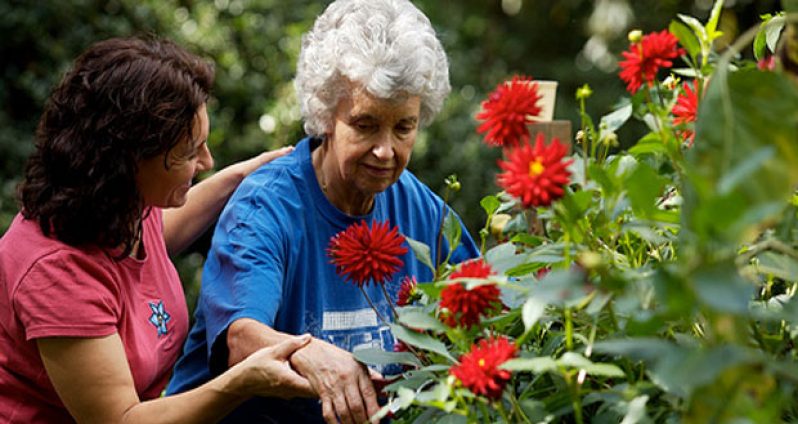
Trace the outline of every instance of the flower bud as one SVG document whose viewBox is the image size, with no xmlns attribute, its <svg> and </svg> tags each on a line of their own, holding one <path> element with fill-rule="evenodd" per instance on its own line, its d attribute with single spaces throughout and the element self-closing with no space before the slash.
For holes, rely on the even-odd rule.
<svg viewBox="0 0 798 424">
<path fill-rule="evenodd" d="M 628 33 L 628 39 L 630 43 L 635 44 L 636 44 L 642 41 L 643 35 L 642 31 L 640 30 L 633 30 Z"/>
<path fill-rule="evenodd" d="M 445 183 L 447 184 L 448 189 L 452 190 L 453 192 L 457 192 L 461 189 L 461 185 L 459 181 L 458 182 L 457 177 L 454 173 L 445 179 Z"/>
<path fill-rule="evenodd" d="M 508 214 L 499 213 L 493 216 L 490 225 L 490 231 L 493 236 L 498 239 L 501 239 L 504 231 L 504 229 L 512 217 Z"/>
<path fill-rule="evenodd" d="M 590 251 L 581 252 L 578 256 L 578 262 L 584 269 L 588 270 L 595 269 L 599 267 L 603 264 L 603 259 L 601 254 L 594 252 Z"/>
<path fill-rule="evenodd" d="M 592 90 L 588 84 L 584 84 L 583 86 L 577 89 L 576 94 L 576 99 L 579 100 L 584 100 L 588 98 L 593 94 Z"/>
<path fill-rule="evenodd" d="M 585 132 L 582 130 L 578 130 L 575 137 L 575 141 L 579 144 L 583 143 L 585 140 L 585 136 L 586 138 Z"/>
<path fill-rule="evenodd" d="M 611 147 L 617 147 L 619 144 L 617 134 L 614 132 L 608 132 L 607 134 L 603 135 L 601 141 L 602 143 Z"/>
</svg>

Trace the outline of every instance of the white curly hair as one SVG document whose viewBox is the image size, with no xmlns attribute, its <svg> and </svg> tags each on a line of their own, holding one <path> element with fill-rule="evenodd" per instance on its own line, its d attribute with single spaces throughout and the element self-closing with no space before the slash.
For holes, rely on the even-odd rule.
<svg viewBox="0 0 798 424">
<path fill-rule="evenodd" d="M 313 136 L 322 136 L 332 129 L 334 110 L 339 100 L 351 90 L 351 83 L 361 87 L 373 96 L 386 99 L 405 94 L 421 96 L 420 125 L 427 126 L 440 110 L 451 89 L 449 81 L 448 61 L 442 46 L 428 18 L 408 0 L 336 0 L 317 19 L 311 31 L 303 36 L 296 77 L 294 81 L 306 133 Z"/>
</svg>

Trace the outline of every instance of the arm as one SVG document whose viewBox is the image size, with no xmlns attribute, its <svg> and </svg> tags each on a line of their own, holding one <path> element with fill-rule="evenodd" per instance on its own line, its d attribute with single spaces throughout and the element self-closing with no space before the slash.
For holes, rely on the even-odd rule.
<svg viewBox="0 0 798 424">
<path fill-rule="evenodd" d="M 165 209 L 163 213 L 164 229 L 164 237 L 169 254 L 174 255 L 186 248 L 210 226 L 218 216 L 230 196 L 243 178 L 264 164 L 292 152 L 294 147 L 286 147 L 273 151 L 265 152 L 251 159 L 234 164 L 223 169 L 189 189 L 187 202 L 179 208 Z"/>
<path fill-rule="evenodd" d="M 67 409 L 79 423 L 187 423 L 216 422 L 252 395 L 287 397 L 302 395 L 306 396 L 313 393 L 307 381 L 291 370 L 288 359 L 295 351 L 308 343 L 309 336 L 286 338 L 286 342 L 267 349 L 259 350 L 220 376 L 195 389 L 178 395 L 141 402 L 136 392 L 121 340 L 117 334 L 100 338 L 44 338 L 36 340 L 49 378 Z"/>
<path fill-rule="evenodd" d="M 298 350 L 290 357 L 290 363 L 297 372 L 306 378 L 319 397 L 322 405 L 322 412 L 327 423 L 337 424 L 339 418 L 341 423 L 364 423 L 379 410 L 375 391 L 367 368 L 355 360 L 351 353 L 318 339 L 313 338 L 310 343 Z M 229 352 L 228 363 L 232 365 L 245 358 L 252 352 L 265 346 L 273 346 L 293 336 L 277 331 L 266 325 L 254 320 L 245 318 L 232 322 L 227 333 L 227 343 Z"/>
</svg>

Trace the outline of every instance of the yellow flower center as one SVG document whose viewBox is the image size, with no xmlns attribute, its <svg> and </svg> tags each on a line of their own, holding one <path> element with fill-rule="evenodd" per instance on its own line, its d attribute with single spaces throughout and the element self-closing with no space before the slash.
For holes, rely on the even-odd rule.
<svg viewBox="0 0 798 424">
<path fill-rule="evenodd" d="M 485 360 L 483 359 L 479 359 L 478 364 L 480 367 L 484 367 L 485 363 Z"/>
<path fill-rule="evenodd" d="M 529 163 L 529 175 L 533 177 L 539 176 L 543 173 L 545 169 L 540 159 L 537 159 Z"/>
</svg>

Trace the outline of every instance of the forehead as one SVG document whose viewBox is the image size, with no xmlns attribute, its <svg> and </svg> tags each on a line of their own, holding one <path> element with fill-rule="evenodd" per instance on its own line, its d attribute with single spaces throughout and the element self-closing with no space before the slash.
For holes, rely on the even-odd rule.
<svg viewBox="0 0 798 424">
<path fill-rule="evenodd" d="M 377 118 L 391 118 L 399 120 L 404 119 L 418 118 L 420 110 L 420 97 L 402 92 L 395 95 L 390 98 L 380 98 L 373 95 L 361 88 L 352 90 L 348 96 L 346 96 L 340 101 L 336 110 L 338 115 L 343 115 L 342 118 L 365 115 Z"/>
</svg>

